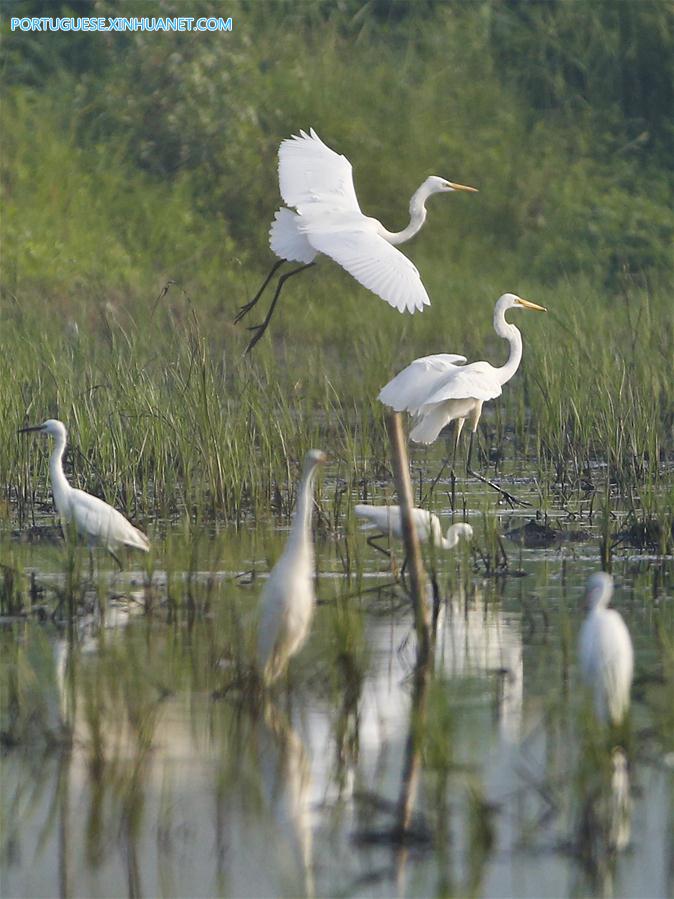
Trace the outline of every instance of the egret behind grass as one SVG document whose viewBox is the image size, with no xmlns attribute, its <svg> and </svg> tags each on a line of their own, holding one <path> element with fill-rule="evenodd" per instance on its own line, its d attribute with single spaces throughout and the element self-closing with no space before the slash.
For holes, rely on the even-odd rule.
<svg viewBox="0 0 674 899">
<path fill-rule="evenodd" d="M 587 583 L 585 595 L 588 613 L 580 632 L 578 650 L 582 677 L 593 694 L 596 715 L 601 723 L 619 726 L 625 718 L 629 708 L 634 663 L 632 643 L 628 629 L 622 617 L 616 610 L 608 608 L 614 589 L 612 576 L 604 572 L 592 574 Z"/>
<path fill-rule="evenodd" d="M 104 546 L 119 566 L 123 567 L 116 553 L 122 545 L 148 553 L 150 546 L 148 538 L 136 528 L 118 511 L 102 500 L 81 490 L 71 487 L 63 471 L 63 457 L 67 441 L 66 426 L 59 420 L 49 419 L 41 424 L 20 429 L 19 433 L 35 432 L 54 437 L 55 443 L 49 462 L 50 477 L 56 509 L 60 517 L 64 533 L 67 539 L 69 526 L 74 526 L 77 532 L 87 543 L 91 554 L 93 547 L 98 544 Z M 93 570 L 93 560 L 90 554 L 91 567 Z"/>
<path fill-rule="evenodd" d="M 437 515 L 426 510 L 414 507 L 410 510 L 418 538 L 421 543 L 431 542 L 435 546 L 448 550 L 452 549 L 457 546 L 461 539 L 470 540 L 473 536 L 473 529 L 471 525 L 462 522 L 451 525 L 448 530 L 446 536 L 443 536 L 440 521 Z M 374 535 L 368 539 L 368 543 L 381 551 L 374 541 L 388 535 L 393 535 L 399 539 L 403 539 L 402 521 L 399 505 L 379 506 L 364 504 L 358 504 L 353 508 L 356 516 L 367 521 L 372 525 L 378 527 L 382 533 Z"/>
<path fill-rule="evenodd" d="M 258 666 L 266 685 L 270 684 L 284 672 L 291 657 L 300 650 L 308 636 L 315 603 L 314 578 L 314 557 L 311 528 L 315 476 L 318 466 L 328 460 L 326 454 L 315 448 L 306 453 L 291 532 L 282 555 L 271 572 L 262 592 L 258 640 Z"/>
<path fill-rule="evenodd" d="M 454 457 L 464 422 L 469 418 L 472 426 L 466 466 L 467 473 L 498 491 L 510 502 L 524 504 L 493 482 L 471 469 L 473 441 L 484 403 L 501 395 L 503 386 L 512 378 L 518 369 L 522 358 L 522 338 L 519 329 L 504 319 L 508 309 L 528 309 L 546 312 L 545 308 L 508 292 L 500 297 L 495 306 L 493 323 L 496 334 L 510 343 L 510 356 L 504 366 L 496 367 L 483 360 L 468 364 L 465 356 L 449 354 L 432 355 L 416 359 L 388 383 L 379 393 L 378 400 L 397 411 L 406 411 L 414 416 L 415 424 L 409 436 L 412 441 L 429 445 L 436 440 L 443 428 L 453 420 L 457 420 Z"/>
<path fill-rule="evenodd" d="M 253 299 L 241 308 L 235 319 L 239 321 L 254 307 L 279 268 L 287 261 L 303 263 L 280 277 L 269 310 L 262 324 L 249 329 L 255 332 L 245 352 L 252 350 L 267 328 L 285 281 L 313 265 L 318 254 L 327 255 L 340 265 L 362 285 L 402 312 L 420 310 L 431 303 L 414 264 L 394 247 L 414 237 L 426 220 L 426 200 L 435 193 L 460 191 L 477 192 L 475 188 L 451 182 L 437 176 L 428 177 L 410 199 L 410 223 L 401 232 L 390 232 L 376 219 L 365 215 L 360 208 L 354 187 L 351 163 L 343 156 L 333 151 L 312 130 L 282 141 L 279 150 L 279 185 L 284 204 L 276 213 L 270 229 L 270 247 L 279 258 Z"/>
</svg>

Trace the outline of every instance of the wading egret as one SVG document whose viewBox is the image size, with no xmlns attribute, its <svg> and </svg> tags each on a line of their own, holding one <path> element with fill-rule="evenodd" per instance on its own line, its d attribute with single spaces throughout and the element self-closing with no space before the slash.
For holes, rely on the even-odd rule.
<svg viewBox="0 0 674 899">
<path fill-rule="evenodd" d="M 451 525 L 448 530 L 446 536 L 443 536 L 438 516 L 426 510 L 418 508 L 412 508 L 411 512 L 418 538 L 421 543 L 431 542 L 435 546 L 448 550 L 455 548 L 461 539 L 470 540 L 473 536 L 473 528 L 468 523 L 459 523 Z M 367 539 L 374 548 L 382 549 L 373 542 L 385 536 L 392 535 L 399 539 L 403 539 L 402 523 L 399 505 L 385 506 L 377 506 L 365 504 L 357 504 L 354 508 L 355 515 L 369 522 L 369 526 L 376 526 L 382 532 Z"/>
<path fill-rule="evenodd" d="M 255 333 L 247 348 L 248 353 L 262 336 L 268 325 L 286 279 L 313 265 L 317 255 L 323 254 L 333 259 L 360 283 L 400 311 L 420 310 L 430 302 L 414 263 L 393 247 L 412 238 L 422 227 L 427 217 L 425 202 L 432 194 L 456 191 L 477 192 L 476 188 L 454 183 L 436 176 L 427 177 L 410 199 L 410 223 L 401 232 L 390 232 L 376 219 L 367 216 L 361 211 L 354 188 L 351 163 L 321 141 L 312 128 L 308 135 L 304 132 L 283 141 L 279 148 L 279 185 L 284 204 L 276 213 L 270 229 L 270 247 L 279 258 L 253 299 L 241 308 L 235 319 L 236 323 L 254 307 L 279 268 L 287 261 L 303 264 L 280 277 L 268 313 L 262 324 L 251 328 Z"/>
<path fill-rule="evenodd" d="M 605 572 L 592 574 L 587 583 L 585 597 L 588 614 L 580 631 L 578 649 L 582 677 L 593 693 L 596 715 L 601 722 L 619 725 L 625 717 L 629 708 L 633 669 L 633 648 L 629 632 L 620 614 L 615 610 L 608 608 L 613 592 L 613 578 Z"/>
<path fill-rule="evenodd" d="M 282 674 L 290 658 L 300 650 L 308 635 L 315 603 L 314 578 L 314 556 L 311 532 L 311 523 L 315 477 L 318 466 L 327 460 L 326 454 L 319 450 L 309 450 L 305 457 L 301 482 L 298 491 L 297 505 L 289 538 L 283 553 L 271 572 L 262 592 L 257 652 L 259 669 L 266 683 L 270 684 Z"/>
<path fill-rule="evenodd" d="M 63 457 L 67 440 L 67 432 L 63 422 L 53 419 L 49 419 L 39 425 L 20 429 L 19 433 L 37 432 L 54 437 L 55 443 L 50 457 L 49 468 L 54 501 L 66 538 L 71 524 L 88 544 L 90 551 L 97 544 L 104 546 L 120 567 L 123 567 L 116 553 L 120 547 L 124 546 L 148 552 L 150 547 L 149 539 L 128 521 L 122 514 L 102 500 L 83 491 L 71 487 L 65 476 L 63 468 Z"/>
<path fill-rule="evenodd" d="M 543 307 L 508 292 L 500 297 L 495 306 L 493 322 L 496 333 L 510 343 L 510 354 L 506 363 L 498 368 L 483 360 L 468 364 L 465 356 L 447 354 L 431 355 L 415 360 L 389 382 L 379 393 L 378 400 L 397 411 L 406 411 L 414 416 L 415 424 L 409 436 L 412 441 L 429 445 L 436 440 L 443 428 L 453 420 L 457 421 L 454 454 L 465 422 L 469 418 L 472 427 L 467 460 L 467 472 L 497 490 L 511 502 L 519 502 L 506 491 L 471 469 L 473 439 L 481 414 L 483 403 L 502 394 L 502 386 L 513 377 L 519 367 L 522 356 L 522 340 L 520 331 L 504 319 L 508 309 L 526 309 L 548 311 Z"/>
</svg>

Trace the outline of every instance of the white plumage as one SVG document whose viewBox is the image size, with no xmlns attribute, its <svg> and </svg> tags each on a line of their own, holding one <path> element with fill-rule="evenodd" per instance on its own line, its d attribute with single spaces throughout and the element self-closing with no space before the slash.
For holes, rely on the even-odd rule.
<svg viewBox="0 0 674 899">
<path fill-rule="evenodd" d="M 629 632 L 620 614 L 608 606 L 613 593 L 613 580 L 607 573 L 599 572 L 589 578 L 586 589 L 586 601 L 589 611 L 580 631 L 578 650 L 582 677 L 588 687 L 592 690 L 596 715 L 601 722 L 619 725 L 627 714 L 630 702 L 630 692 L 633 675 L 633 648 Z"/>
<path fill-rule="evenodd" d="M 411 511 L 418 538 L 421 543 L 430 542 L 434 545 L 447 550 L 454 548 L 462 538 L 468 540 L 473 538 L 473 530 L 470 524 L 464 523 L 457 523 L 449 527 L 446 536 L 443 536 L 440 521 L 437 515 L 426 510 L 414 507 Z M 399 539 L 403 538 L 401 513 L 399 505 L 383 506 L 377 506 L 365 504 L 359 504 L 354 507 L 354 511 L 357 517 L 367 520 L 372 525 L 377 527 L 384 533 L 390 533 Z"/>
<path fill-rule="evenodd" d="M 40 425 L 21 429 L 20 433 L 31 432 L 38 432 L 54 437 L 55 443 L 49 462 L 50 477 L 56 509 L 60 517 L 65 536 L 68 537 L 68 526 L 73 524 L 78 534 L 83 537 L 90 547 L 99 544 L 105 547 L 121 566 L 115 554 L 122 545 L 148 552 L 150 547 L 148 539 L 143 533 L 128 522 L 122 514 L 102 500 L 81 490 L 71 487 L 65 476 L 63 468 L 63 456 L 67 441 L 67 432 L 63 423 L 54 419 L 49 419 Z"/>
<path fill-rule="evenodd" d="M 422 183 L 410 200 L 410 223 L 401 232 L 390 232 L 376 219 L 362 214 L 354 188 L 351 165 L 345 157 L 333 151 L 311 130 L 282 141 L 279 150 L 279 187 L 285 205 L 276 212 L 269 231 L 271 249 L 279 258 L 254 298 L 242 307 L 235 319 L 236 323 L 254 307 L 277 270 L 286 260 L 303 264 L 280 277 L 268 312 L 262 324 L 251 327 L 255 334 L 247 348 L 249 352 L 265 332 L 285 281 L 313 263 L 318 254 L 329 256 L 365 287 L 402 312 L 420 310 L 431 303 L 418 271 L 411 261 L 394 247 L 415 236 L 426 220 L 426 200 L 435 193 L 457 191 L 476 192 L 475 188 L 451 182 L 433 175 Z"/>
<path fill-rule="evenodd" d="M 318 465 L 326 461 L 326 456 L 321 450 L 310 450 L 305 457 L 302 478 L 298 493 L 298 500 L 290 535 L 283 553 L 271 572 L 262 592 L 257 651 L 258 666 L 266 683 L 271 683 L 280 676 L 285 669 L 290 658 L 300 650 L 308 635 L 315 603 L 314 579 L 314 555 L 311 534 L 311 520 L 315 474 Z"/>
<path fill-rule="evenodd" d="M 452 191 L 472 191 L 476 189 L 433 176 L 427 178 L 410 200 L 410 224 L 402 232 L 390 232 L 377 220 L 362 214 L 354 188 L 351 164 L 344 156 L 336 153 L 321 140 L 314 130 L 282 141 L 279 150 L 279 186 L 284 203 L 297 211 L 288 215 L 289 209 L 279 209 L 270 232 L 270 247 L 281 259 L 310 263 L 319 252 L 332 258 L 363 285 L 401 311 L 420 310 L 430 302 L 416 267 L 392 245 L 407 241 L 421 229 L 426 217 L 425 201 L 434 193 Z"/>
<path fill-rule="evenodd" d="M 505 311 L 511 308 L 524 308 L 545 311 L 542 307 L 522 299 L 513 294 L 503 294 L 497 302 L 494 313 L 494 327 L 498 335 L 510 342 L 510 357 L 504 366 L 496 367 L 483 360 L 465 365 L 465 356 L 442 354 L 423 357 L 414 361 L 388 383 L 379 393 L 379 400 L 397 411 L 406 411 L 414 416 L 415 423 L 409 438 L 417 443 L 429 444 L 435 441 L 443 428 L 453 420 L 458 420 L 457 442 L 465 420 L 471 418 L 473 433 L 477 428 L 483 403 L 500 395 L 504 384 L 512 378 L 519 366 L 522 355 L 522 340 L 519 330 L 505 320 Z"/>
</svg>

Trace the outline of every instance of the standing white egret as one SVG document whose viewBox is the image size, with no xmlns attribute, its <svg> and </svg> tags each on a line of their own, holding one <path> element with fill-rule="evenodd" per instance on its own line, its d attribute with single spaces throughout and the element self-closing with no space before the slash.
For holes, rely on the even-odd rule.
<svg viewBox="0 0 674 899">
<path fill-rule="evenodd" d="M 258 642 L 258 666 L 266 683 L 270 684 L 282 674 L 290 658 L 300 650 L 308 635 L 315 603 L 314 580 L 314 556 L 311 532 L 311 523 L 315 477 L 318 465 L 327 461 L 327 455 L 316 448 L 306 454 L 298 494 L 297 504 L 290 535 L 283 553 L 271 572 L 262 592 Z"/>
<path fill-rule="evenodd" d="M 361 210 L 354 189 L 351 163 L 323 143 L 314 130 L 282 141 L 279 150 L 279 184 L 282 197 L 286 205 L 277 211 L 270 230 L 270 247 L 279 258 L 253 299 L 241 308 L 235 319 L 236 323 L 254 307 L 278 269 L 287 261 L 298 262 L 303 264 L 280 277 L 268 313 L 262 324 L 251 328 L 255 333 L 247 348 L 249 353 L 266 330 L 284 283 L 287 279 L 313 265 L 317 254 L 328 255 L 364 286 L 402 312 L 420 310 L 431 303 L 417 270 L 411 261 L 393 247 L 412 238 L 422 227 L 426 218 L 426 200 L 435 193 L 456 191 L 477 192 L 475 188 L 451 182 L 436 176 L 427 177 L 410 199 L 410 223 L 401 232 L 390 232 L 376 219 L 365 215 Z"/>
<path fill-rule="evenodd" d="M 593 693 L 596 715 L 601 722 L 619 725 L 624 719 L 629 709 L 634 660 L 632 643 L 629 632 L 622 617 L 616 610 L 608 608 L 613 592 L 613 578 L 605 572 L 592 574 L 587 583 L 585 597 L 588 613 L 580 631 L 578 649 L 582 677 Z"/>
<path fill-rule="evenodd" d="M 55 443 L 49 462 L 50 477 L 55 506 L 60 517 L 64 535 L 68 538 L 68 527 L 71 523 L 88 544 L 90 551 L 97 544 L 103 545 L 121 568 L 123 567 L 115 552 L 124 545 L 148 553 L 150 546 L 148 538 L 128 521 L 122 514 L 102 500 L 83 491 L 70 486 L 63 470 L 63 457 L 67 440 L 67 432 L 63 422 L 53 419 L 48 419 L 40 425 L 20 429 L 19 433 L 37 432 L 54 437 Z"/>
<path fill-rule="evenodd" d="M 421 543 L 431 542 L 435 546 L 447 550 L 453 549 L 461 539 L 470 540 L 473 536 L 473 528 L 469 524 L 461 522 L 450 526 L 445 537 L 442 533 L 440 521 L 437 515 L 426 510 L 412 507 L 411 512 L 418 538 Z M 357 504 L 354 508 L 354 512 L 357 517 L 367 520 L 372 526 L 376 526 L 382 532 L 368 538 L 368 543 L 378 550 L 383 550 L 374 542 L 384 536 L 392 535 L 399 539 L 403 539 L 402 523 L 399 505 L 379 506 L 364 504 Z"/>
<path fill-rule="evenodd" d="M 501 395 L 503 387 L 516 373 L 522 359 L 522 338 L 519 329 L 505 320 L 506 310 L 519 308 L 548 311 L 543 307 L 507 292 L 500 297 L 495 306 L 493 322 L 496 333 L 510 343 L 510 356 L 503 366 L 497 368 L 484 360 L 468 364 L 465 356 L 447 354 L 431 355 L 415 360 L 389 382 L 380 392 L 378 397 L 381 402 L 397 411 L 407 411 L 415 417 L 415 424 L 410 434 L 410 439 L 421 444 L 431 444 L 436 440 L 443 428 L 453 420 L 457 420 L 454 454 L 465 420 L 470 419 L 472 428 L 467 459 L 467 472 L 497 490 L 511 502 L 519 502 L 509 493 L 471 469 L 473 438 L 480 419 L 483 403 Z"/>
</svg>

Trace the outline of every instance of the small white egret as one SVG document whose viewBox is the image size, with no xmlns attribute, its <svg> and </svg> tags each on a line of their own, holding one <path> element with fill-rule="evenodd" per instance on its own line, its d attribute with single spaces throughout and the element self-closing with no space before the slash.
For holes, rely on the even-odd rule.
<svg viewBox="0 0 674 899">
<path fill-rule="evenodd" d="M 259 668 L 267 685 L 277 679 L 285 669 L 290 658 L 300 650 L 308 635 L 315 603 L 314 578 L 314 556 L 311 532 L 311 523 L 315 477 L 318 465 L 327 462 L 327 454 L 315 449 L 306 453 L 298 495 L 297 504 L 290 535 L 283 553 L 271 572 L 262 592 L 257 654 Z"/>
<path fill-rule="evenodd" d="M 503 366 L 497 368 L 484 360 L 468 364 L 465 356 L 446 354 L 426 356 L 415 360 L 396 376 L 381 390 L 378 397 L 381 402 L 397 411 L 407 411 L 415 417 L 415 424 L 410 434 L 411 441 L 429 445 L 436 440 L 443 428 L 453 420 L 457 421 L 454 454 L 465 422 L 469 417 L 472 427 L 467 462 L 467 472 L 497 490 L 511 502 L 519 502 L 506 491 L 471 469 L 473 439 L 481 414 L 483 403 L 501 395 L 503 387 L 516 373 L 522 359 L 522 338 L 519 329 L 505 320 L 505 312 L 510 309 L 527 309 L 548 311 L 543 307 L 507 292 L 500 297 L 495 306 L 493 322 L 496 333 L 510 343 L 510 356 Z"/>
<path fill-rule="evenodd" d="M 49 419 L 39 425 L 23 428 L 18 433 L 36 432 L 54 437 L 55 443 L 49 462 L 50 477 L 55 506 L 60 518 L 64 533 L 67 539 L 69 525 L 73 525 L 89 546 L 90 552 L 97 543 L 103 545 L 121 568 L 123 567 L 116 553 L 120 547 L 125 546 L 148 552 L 150 547 L 149 539 L 128 521 L 122 514 L 102 500 L 70 485 L 63 470 L 63 457 L 67 440 L 67 432 L 63 422 L 53 419 Z"/>
<path fill-rule="evenodd" d="M 282 141 L 279 150 L 279 184 L 282 197 L 286 205 L 277 211 L 270 230 L 270 247 L 279 258 L 253 299 L 242 307 L 235 319 L 236 323 L 256 305 L 273 276 L 287 260 L 303 264 L 280 277 L 268 313 L 262 324 L 251 328 L 255 333 L 247 348 L 248 353 L 262 336 L 268 325 L 286 279 L 313 265 L 317 254 L 328 255 L 364 286 L 402 312 L 420 310 L 431 303 L 417 270 L 411 261 L 393 247 L 412 238 L 422 227 L 426 218 L 426 200 L 435 193 L 458 191 L 477 192 L 475 188 L 451 182 L 437 176 L 427 178 L 410 199 L 410 223 L 401 232 L 390 232 L 376 219 L 365 215 L 360 208 L 354 188 L 351 163 L 321 141 L 314 130 Z"/>
<path fill-rule="evenodd" d="M 435 546 L 448 550 L 455 548 L 461 539 L 470 540 L 473 536 L 473 528 L 467 523 L 457 523 L 450 526 L 445 537 L 442 533 L 440 521 L 437 515 L 426 510 L 414 507 L 411 512 L 418 538 L 421 543 L 431 542 Z M 374 547 L 381 550 L 373 541 L 380 539 L 384 536 L 393 535 L 399 539 L 403 539 L 402 522 L 399 505 L 379 506 L 364 504 L 357 504 L 354 508 L 355 515 L 369 522 L 369 526 L 377 526 L 382 533 L 368 538 L 368 542 Z"/>
<path fill-rule="evenodd" d="M 601 722 L 617 726 L 623 721 L 629 709 L 634 660 L 632 643 L 628 629 L 622 617 L 616 610 L 608 608 L 613 592 L 613 578 L 605 572 L 592 574 L 587 583 L 585 596 L 588 613 L 580 631 L 578 649 L 582 677 L 593 693 L 596 715 Z"/>
</svg>

